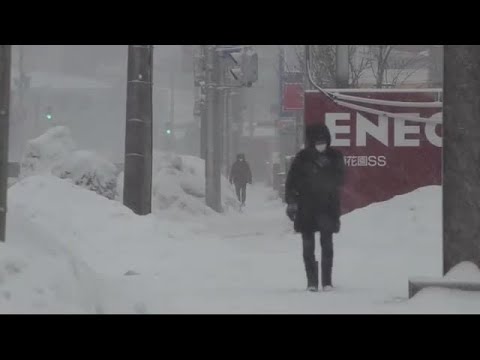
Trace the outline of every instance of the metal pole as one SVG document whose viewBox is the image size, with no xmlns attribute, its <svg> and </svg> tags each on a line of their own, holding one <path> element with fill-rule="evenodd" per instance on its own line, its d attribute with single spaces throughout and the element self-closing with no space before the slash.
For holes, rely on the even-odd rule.
<svg viewBox="0 0 480 360">
<path fill-rule="evenodd" d="M 207 122 L 206 131 L 206 158 L 205 162 L 206 198 L 206 205 L 216 211 L 220 211 L 217 193 L 217 184 L 216 180 L 217 176 L 216 157 L 216 131 L 216 127 L 218 100 L 217 86 L 216 82 L 218 78 L 218 71 L 216 51 L 216 45 L 207 45 L 206 54 L 206 118 Z"/>
<path fill-rule="evenodd" d="M 197 81 L 196 103 L 199 104 L 200 130 L 200 157 L 204 160 L 206 160 L 207 144 L 207 123 L 206 100 L 206 87 L 204 83 L 198 83 Z M 207 50 L 207 45 L 200 45 L 198 49 L 198 54 L 195 58 L 195 62 L 196 76 L 202 80 L 206 81 L 206 69 L 205 65 Z"/>
<path fill-rule="evenodd" d="M 480 238 L 478 234 L 478 222 L 480 218 L 480 208 L 478 204 L 480 197 L 480 168 L 478 162 L 478 156 L 480 149 L 480 45 L 444 45 L 444 68 L 443 155 L 443 268 L 444 274 L 459 263 L 465 261 L 470 261 L 480 267 Z"/>
<path fill-rule="evenodd" d="M 227 89 L 226 93 L 225 106 L 225 137 L 224 135 L 225 140 L 224 149 L 225 149 L 224 154 L 224 162 L 225 166 L 224 167 L 227 178 L 230 170 L 231 160 L 232 131 L 231 126 L 231 91 Z"/>
<path fill-rule="evenodd" d="M 0 45 L 0 242 L 5 242 L 6 238 L 6 224 L 7 202 L 8 172 L 8 154 L 9 132 L 9 115 L 10 93 L 11 67 L 11 45 Z"/>
<path fill-rule="evenodd" d="M 241 134 L 242 124 L 242 120 L 241 109 L 242 105 L 240 95 L 240 90 L 236 90 L 231 96 L 231 110 L 232 120 L 231 127 L 234 129 L 231 129 L 231 143 L 230 158 L 229 163 L 232 164 L 235 158 L 239 151 L 239 143 Z"/>
<path fill-rule="evenodd" d="M 152 167 L 152 79 L 153 57 L 153 45 L 128 45 L 128 79 L 127 92 L 126 125 L 124 187 L 123 204 L 139 215 L 146 215 L 151 213 Z"/>
<path fill-rule="evenodd" d="M 215 148 L 214 153 L 214 178 L 215 210 L 218 212 L 222 212 L 221 197 L 221 181 L 222 171 L 224 139 L 225 109 L 225 94 L 226 90 L 224 87 L 225 79 L 223 57 L 219 52 L 216 52 L 215 60 L 215 66 L 216 72 L 215 76 L 216 80 L 217 95 L 216 112 L 216 117 L 214 127 L 214 144 Z"/>
<path fill-rule="evenodd" d="M 349 82 L 349 72 L 348 45 L 336 45 L 336 88 L 348 88 Z"/>
<path fill-rule="evenodd" d="M 207 117 L 207 103 L 205 99 L 202 103 L 201 107 L 200 122 L 200 154 L 202 159 L 206 160 L 207 156 L 207 122 L 208 124 Z M 202 98 L 206 99 L 206 97 L 207 91 L 205 86 L 201 86 L 201 94 Z"/>
<path fill-rule="evenodd" d="M 167 138 L 168 143 L 167 146 L 168 151 L 174 151 L 174 147 L 175 143 L 174 140 L 175 133 L 174 129 L 175 111 L 175 83 L 174 70 L 171 70 L 170 74 L 169 85 L 170 91 L 169 122 L 171 129 L 172 133 Z"/>
<path fill-rule="evenodd" d="M 24 70 L 24 49 L 23 45 L 18 45 L 19 47 L 19 105 L 20 121 L 25 122 L 26 120 L 24 117 L 24 96 L 26 81 L 26 76 Z"/>
</svg>

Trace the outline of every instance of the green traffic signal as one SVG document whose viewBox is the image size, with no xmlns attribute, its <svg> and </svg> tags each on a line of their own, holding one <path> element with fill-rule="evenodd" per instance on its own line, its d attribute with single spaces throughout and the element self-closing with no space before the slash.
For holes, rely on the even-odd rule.
<svg viewBox="0 0 480 360">
<path fill-rule="evenodd" d="M 171 135 L 172 132 L 171 129 L 167 129 L 166 131 L 167 135 Z"/>
<path fill-rule="evenodd" d="M 46 117 L 49 121 L 50 120 L 52 119 L 52 115 L 51 114 L 47 114 Z"/>
</svg>

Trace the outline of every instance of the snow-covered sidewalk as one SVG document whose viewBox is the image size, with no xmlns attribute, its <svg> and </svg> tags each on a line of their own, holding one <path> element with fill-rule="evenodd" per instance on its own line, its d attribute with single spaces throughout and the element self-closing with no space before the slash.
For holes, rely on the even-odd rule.
<svg viewBox="0 0 480 360">
<path fill-rule="evenodd" d="M 407 301 L 407 284 L 409 276 L 441 276 L 441 190 L 436 187 L 425 188 L 404 196 L 354 212 L 342 219 L 342 233 L 335 238 L 334 293 L 306 293 L 300 236 L 292 232 L 291 224 L 284 214 L 284 205 L 278 200 L 273 200 L 270 191 L 260 185 L 249 189 L 246 208 L 242 214 L 232 211 L 224 215 L 193 215 L 161 211 L 148 217 L 138 217 L 120 204 L 52 176 L 34 176 L 22 180 L 9 189 L 8 243 L 0 246 L 0 312 L 155 313 L 339 313 L 480 312 L 480 295 L 435 289 L 422 292 L 411 301 Z"/>
</svg>

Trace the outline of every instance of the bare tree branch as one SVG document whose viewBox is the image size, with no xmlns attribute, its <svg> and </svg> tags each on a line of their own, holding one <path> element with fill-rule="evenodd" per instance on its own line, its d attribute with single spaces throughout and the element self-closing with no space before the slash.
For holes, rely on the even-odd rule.
<svg viewBox="0 0 480 360">
<path fill-rule="evenodd" d="M 423 54 L 418 54 L 417 56 L 410 58 L 404 59 L 400 59 L 392 62 L 391 68 L 388 72 L 391 77 L 390 83 L 395 86 L 403 84 L 421 68 L 427 66 L 428 60 Z"/>
<path fill-rule="evenodd" d="M 312 76 L 318 85 L 322 87 L 335 87 L 336 79 L 336 45 L 311 45 L 311 60 L 310 67 L 312 74 Z M 358 47 L 357 45 L 349 45 L 349 66 L 350 70 L 349 87 L 355 88 L 359 86 L 359 81 L 364 72 L 369 66 L 369 60 L 364 58 L 361 59 L 359 63 L 356 62 L 356 58 Z M 301 65 L 302 71 L 305 71 L 304 56 L 304 51 L 303 47 L 296 47 L 296 54 L 298 61 Z"/>
<path fill-rule="evenodd" d="M 370 59 L 363 57 L 361 57 L 359 64 L 355 62 L 358 58 L 357 56 L 358 46 L 354 45 L 349 45 L 349 51 L 348 58 L 349 56 L 350 79 L 350 87 L 355 88 L 359 88 L 359 82 L 362 76 L 366 69 L 370 67 Z"/>
</svg>

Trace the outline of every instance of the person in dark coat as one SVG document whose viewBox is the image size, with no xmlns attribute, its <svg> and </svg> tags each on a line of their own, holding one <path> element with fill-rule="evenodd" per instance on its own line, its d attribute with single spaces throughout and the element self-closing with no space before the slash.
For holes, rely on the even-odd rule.
<svg viewBox="0 0 480 360">
<path fill-rule="evenodd" d="M 307 290 L 312 291 L 318 291 L 318 263 L 315 258 L 315 233 L 320 231 L 320 242 L 322 250 L 321 263 L 321 282 L 323 289 L 328 291 L 332 289 L 333 245 L 333 234 L 340 232 L 340 196 L 341 188 L 344 182 L 344 155 L 339 151 L 331 148 L 331 135 L 327 125 L 321 124 L 307 128 L 306 139 L 306 147 L 297 153 L 288 172 L 285 187 L 285 199 L 287 204 L 287 215 L 294 223 L 294 230 L 302 234 L 303 246 L 303 256 L 308 283 Z"/>
<path fill-rule="evenodd" d="M 248 163 L 245 159 L 245 154 L 238 154 L 235 162 L 232 166 L 230 173 L 230 183 L 233 183 L 235 185 L 237 197 L 240 202 L 244 207 L 246 200 L 246 192 L 247 184 L 252 184 L 252 175 L 250 167 Z"/>
</svg>

